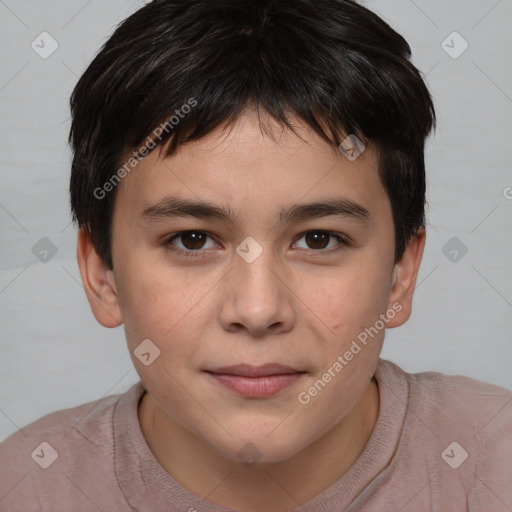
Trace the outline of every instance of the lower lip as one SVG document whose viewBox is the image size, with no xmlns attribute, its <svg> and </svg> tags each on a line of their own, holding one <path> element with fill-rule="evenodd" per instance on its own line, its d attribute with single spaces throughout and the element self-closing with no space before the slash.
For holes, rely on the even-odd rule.
<svg viewBox="0 0 512 512">
<path fill-rule="evenodd" d="M 253 398 L 265 398 L 275 395 L 298 381 L 304 374 L 302 371 L 297 373 L 285 374 L 257 377 L 248 377 L 226 374 L 218 374 L 210 373 L 218 382 L 227 388 L 243 396 Z"/>
</svg>

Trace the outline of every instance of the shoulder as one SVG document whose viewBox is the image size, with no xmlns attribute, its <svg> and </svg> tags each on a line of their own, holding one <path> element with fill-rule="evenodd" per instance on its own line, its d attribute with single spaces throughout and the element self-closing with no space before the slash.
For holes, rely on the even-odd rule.
<svg viewBox="0 0 512 512">
<path fill-rule="evenodd" d="M 446 418 L 457 418 L 457 422 L 464 421 L 465 425 L 459 424 L 459 428 L 473 429 L 473 434 L 476 435 L 488 426 L 495 431 L 504 428 L 512 428 L 512 391 L 499 386 L 460 375 L 448 375 L 437 372 L 430 371 L 413 374 L 404 372 L 410 386 L 412 396 L 417 398 L 417 404 L 431 413 L 433 417 L 441 421 Z"/>
<path fill-rule="evenodd" d="M 431 418 L 443 419 L 456 417 L 460 419 L 464 418 L 477 427 L 482 427 L 487 420 L 493 420 L 495 429 L 500 425 L 511 427 L 512 423 L 512 391 L 499 386 L 460 375 L 449 375 L 433 371 L 428 371 L 417 373 L 408 373 L 390 361 L 380 360 L 380 367 L 384 370 L 384 374 L 391 380 L 406 381 L 409 391 L 409 407 L 428 411 Z"/>
<path fill-rule="evenodd" d="M 113 464 L 114 457 L 113 414 L 122 397 L 134 392 L 141 386 L 140 381 L 125 393 L 112 395 L 71 408 L 53 412 L 20 429 L 0 443 L 0 459 L 2 468 L 0 482 L 0 511 L 15 510 L 9 506 L 18 507 L 23 504 L 25 510 L 38 510 L 50 508 L 56 498 L 65 498 L 76 502 L 73 492 L 78 493 L 77 488 L 81 485 L 80 480 L 87 476 L 91 483 L 99 485 L 106 484 L 108 479 L 115 479 Z"/>
<path fill-rule="evenodd" d="M 76 446 L 77 441 L 80 444 L 86 440 L 78 433 L 85 429 L 94 436 L 93 444 L 104 440 L 108 433 L 108 426 L 111 422 L 112 412 L 121 395 L 112 395 L 107 397 L 70 408 L 57 411 L 46 415 L 23 427 L 0 443 L 0 452 L 4 459 L 11 455 L 21 456 L 19 463 L 22 463 L 26 457 L 22 457 L 28 450 L 29 460 L 31 460 L 31 452 L 38 446 L 33 444 L 38 441 L 45 442 L 52 441 L 62 447 L 72 443 Z"/>
<path fill-rule="evenodd" d="M 389 361 L 383 361 L 381 372 L 388 378 L 388 382 L 401 382 L 407 385 L 407 412 L 402 439 L 402 455 L 425 463 L 425 479 L 432 478 L 438 487 L 449 486 L 455 496 L 458 488 L 461 495 L 465 495 L 472 510 L 499 510 L 503 503 L 512 503 L 512 463 L 512 391 L 502 387 L 460 375 L 448 375 L 437 372 L 408 373 Z"/>
</svg>

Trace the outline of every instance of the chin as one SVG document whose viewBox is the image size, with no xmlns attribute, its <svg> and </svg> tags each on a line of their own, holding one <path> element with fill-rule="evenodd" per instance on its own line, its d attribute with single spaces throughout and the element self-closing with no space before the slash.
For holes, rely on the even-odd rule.
<svg viewBox="0 0 512 512">
<path fill-rule="evenodd" d="M 225 438 L 227 445 L 216 446 L 228 458 L 235 461 L 243 462 L 250 466 L 256 463 L 278 463 L 289 459 L 301 451 L 309 445 L 309 442 L 305 442 L 305 436 L 298 431 L 296 424 L 288 426 L 288 431 L 284 425 L 279 425 L 279 421 L 275 422 L 270 428 L 268 422 L 263 421 L 258 425 L 253 422 L 249 428 L 243 428 L 243 427 L 228 429 L 232 432 L 239 432 L 240 434 L 233 437 Z M 293 427 L 293 431 L 289 430 Z"/>
</svg>

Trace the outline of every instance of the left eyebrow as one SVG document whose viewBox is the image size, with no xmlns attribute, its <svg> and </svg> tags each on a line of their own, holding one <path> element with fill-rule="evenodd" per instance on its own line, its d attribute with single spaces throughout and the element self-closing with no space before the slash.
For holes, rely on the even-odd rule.
<svg viewBox="0 0 512 512">
<path fill-rule="evenodd" d="M 281 210 L 280 215 L 280 222 L 290 222 L 316 219 L 331 216 L 346 218 L 364 223 L 368 223 L 372 217 L 368 210 L 361 205 L 347 199 L 341 198 L 334 198 L 319 202 L 299 204 L 294 205 Z"/>
<path fill-rule="evenodd" d="M 281 209 L 279 216 L 279 223 L 286 222 L 290 223 L 298 221 L 311 220 L 329 216 L 333 216 L 345 218 L 367 224 L 372 218 L 368 210 L 361 205 L 344 198 L 333 198 L 325 200 L 309 203 L 295 204 Z M 192 201 L 175 197 L 167 197 L 154 205 L 146 208 L 142 214 L 142 218 L 148 220 L 155 220 L 179 217 L 192 217 L 202 219 L 214 219 L 222 221 L 233 226 L 237 218 L 229 207 L 225 207 L 202 201 Z"/>
</svg>

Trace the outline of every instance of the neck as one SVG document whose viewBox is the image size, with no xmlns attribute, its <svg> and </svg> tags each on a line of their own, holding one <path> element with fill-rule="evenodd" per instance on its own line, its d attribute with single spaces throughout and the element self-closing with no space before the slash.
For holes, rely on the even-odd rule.
<svg viewBox="0 0 512 512">
<path fill-rule="evenodd" d="M 146 392 L 139 405 L 139 418 L 142 432 L 150 449 L 162 467 L 189 491 L 219 505 L 249 512 L 280 512 L 295 508 L 308 502 L 333 484 L 348 471 L 363 451 L 375 427 L 379 410 L 379 396 L 377 382 L 372 379 L 359 399 L 346 416 L 324 435 L 288 460 L 275 463 L 259 464 L 250 467 L 227 458 L 211 446 L 171 419 Z"/>
</svg>

